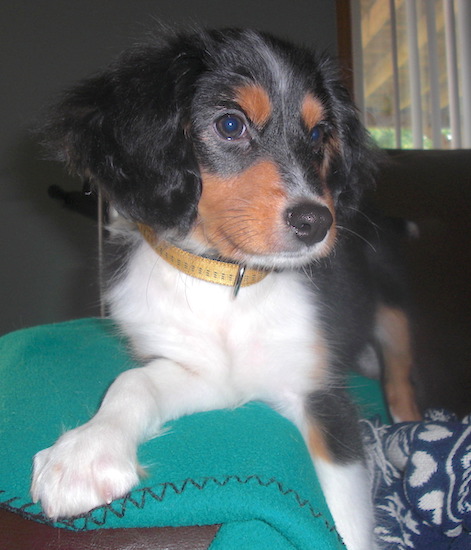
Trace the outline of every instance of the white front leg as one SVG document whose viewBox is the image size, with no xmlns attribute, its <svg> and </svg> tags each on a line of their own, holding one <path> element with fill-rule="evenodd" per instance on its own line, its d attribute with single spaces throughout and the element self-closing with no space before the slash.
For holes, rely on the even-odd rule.
<svg viewBox="0 0 471 550">
<path fill-rule="evenodd" d="M 128 493 L 138 482 L 140 470 L 137 460 L 137 445 L 152 436 L 157 435 L 163 423 L 169 420 L 189 413 L 227 406 L 229 397 L 216 380 L 208 380 L 181 365 L 159 358 L 145 367 L 129 370 L 120 375 L 109 389 L 97 414 L 87 423 L 62 435 L 53 446 L 37 453 L 34 460 L 32 492 L 34 502 L 41 501 L 45 513 L 52 518 L 77 515 L 100 505 L 106 504 Z"/>
<path fill-rule="evenodd" d="M 339 387 L 312 393 L 307 398 L 302 396 L 291 396 L 288 407 L 276 407 L 296 424 L 304 438 L 316 471 L 318 478 L 336 527 L 348 550 L 374 550 L 378 547 L 374 544 L 374 517 L 371 485 L 368 472 L 363 462 L 360 435 L 355 411 L 346 395 Z"/>
<path fill-rule="evenodd" d="M 374 550 L 376 547 L 373 541 L 374 521 L 370 482 L 366 468 L 360 463 L 353 463 L 344 465 L 326 461 L 319 458 L 314 458 L 314 464 L 322 488 L 337 529 L 343 540 L 348 550 Z"/>
</svg>

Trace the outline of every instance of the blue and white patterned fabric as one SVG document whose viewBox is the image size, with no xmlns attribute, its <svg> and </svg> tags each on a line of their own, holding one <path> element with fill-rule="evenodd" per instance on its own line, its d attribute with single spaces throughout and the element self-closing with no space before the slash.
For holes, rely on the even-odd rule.
<svg viewBox="0 0 471 550">
<path fill-rule="evenodd" d="M 382 424 L 379 419 L 362 421 L 363 430 L 370 470 L 374 478 L 375 502 L 378 515 L 376 533 L 385 549 L 406 550 L 471 550 L 471 414 L 460 422 L 453 414 L 440 410 L 427 411 L 423 422 L 408 422 L 390 426 Z"/>
</svg>

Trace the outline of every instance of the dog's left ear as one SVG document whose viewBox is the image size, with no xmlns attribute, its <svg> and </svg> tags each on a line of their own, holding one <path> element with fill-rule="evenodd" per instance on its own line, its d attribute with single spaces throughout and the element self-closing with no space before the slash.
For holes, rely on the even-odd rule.
<svg viewBox="0 0 471 550">
<path fill-rule="evenodd" d="M 97 183 L 101 187 L 117 209 L 127 217 L 159 229 L 175 228 L 184 232 L 188 231 L 196 215 L 196 207 L 201 191 L 198 167 L 191 141 L 187 135 L 192 95 L 196 80 L 204 69 L 203 48 L 198 46 L 197 40 L 185 42 L 174 36 L 163 44 L 136 47 L 124 54 L 103 73 L 84 81 L 65 94 L 46 130 L 49 144 L 55 152 L 55 157 L 65 162 L 70 170 Z"/>
</svg>

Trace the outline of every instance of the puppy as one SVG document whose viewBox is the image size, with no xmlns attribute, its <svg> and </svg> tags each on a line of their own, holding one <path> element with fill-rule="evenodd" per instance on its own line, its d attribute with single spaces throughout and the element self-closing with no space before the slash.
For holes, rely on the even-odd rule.
<svg viewBox="0 0 471 550">
<path fill-rule="evenodd" d="M 355 411 L 343 388 L 343 371 L 378 362 L 375 348 L 378 338 L 392 350 L 395 331 L 378 325 L 380 318 L 400 327 L 405 323 L 386 274 L 390 266 L 382 247 L 381 230 L 361 211 L 363 192 L 373 185 L 376 161 L 366 134 L 330 60 L 261 32 L 230 29 L 213 31 L 167 32 L 160 38 L 127 51 L 103 73 L 78 85 L 65 95 L 47 131 L 54 149 L 72 171 L 100 186 L 120 217 L 111 229 L 112 239 L 120 245 L 120 267 L 111 279 L 107 296 L 110 314 L 123 331 L 143 366 L 121 374 L 109 389 L 97 414 L 88 423 L 62 435 L 53 446 L 36 454 L 31 493 L 51 518 L 80 514 L 123 496 L 138 482 L 137 445 L 158 433 L 165 422 L 195 412 L 237 406 L 252 400 L 263 400 L 293 422 L 302 433 L 339 532 L 349 550 L 370 550 L 374 547 L 372 502 Z"/>
</svg>

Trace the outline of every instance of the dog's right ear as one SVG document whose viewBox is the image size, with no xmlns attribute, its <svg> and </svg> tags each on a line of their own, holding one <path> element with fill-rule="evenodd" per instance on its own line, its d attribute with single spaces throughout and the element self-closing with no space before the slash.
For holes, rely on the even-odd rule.
<svg viewBox="0 0 471 550">
<path fill-rule="evenodd" d="M 205 69 L 203 47 L 198 45 L 197 37 L 193 40 L 175 37 L 163 45 L 149 45 L 136 47 L 126 52 L 102 74 L 84 81 L 64 95 L 46 128 L 47 142 L 57 158 L 65 162 L 71 170 L 84 179 L 90 179 L 103 188 L 115 207 L 127 217 L 159 229 L 176 228 L 186 233 L 194 220 L 201 189 L 198 167 L 191 142 L 187 134 L 192 94 L 198 77 Z"/>
</svg>

